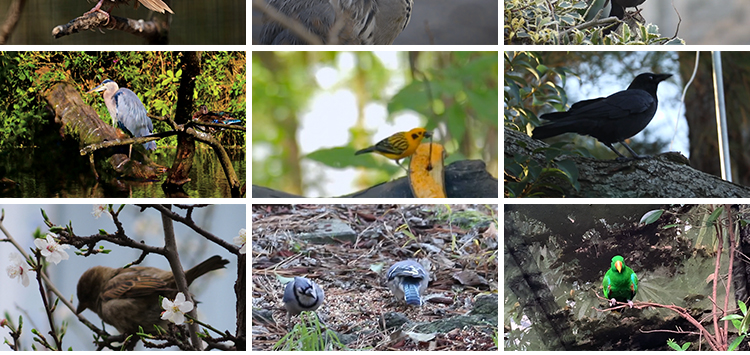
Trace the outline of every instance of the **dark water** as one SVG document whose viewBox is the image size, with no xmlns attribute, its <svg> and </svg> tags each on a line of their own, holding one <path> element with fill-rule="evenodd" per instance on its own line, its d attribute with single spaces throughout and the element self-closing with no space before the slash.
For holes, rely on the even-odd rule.
<svg viewBox="0 0 750 355">
<path fill-rule="evenodd" d="M 146 182 L 112 178 L 103 178 L 97 182 L 87 159 L 79 155 L 76 147 L 60 144 L 53 149 L 31 148 L 23 148 L 0 152 L 0 197 L 47 198 L 121 197 L 150 198 L 177 197 L 166 195 L 161 186 L 167 174 L 162 174 L 157 181 Z M 189 175 L 191 181 L 183 186 L 184 191 L 189 197 L 212 198 L 230 198 L 231 193 L 223 170 L 212 149 L 202 148 L 198 145 L 193 166 Z M 244 149 L 227 150 L 239 180 L 244 184 L 246 180 L 246 157 Z M 160 148 L 149 156 L 158 164 L 170 168 L 176 149 Z M 16 183 L 2 182 L 4 177 Z"/>
</svg>

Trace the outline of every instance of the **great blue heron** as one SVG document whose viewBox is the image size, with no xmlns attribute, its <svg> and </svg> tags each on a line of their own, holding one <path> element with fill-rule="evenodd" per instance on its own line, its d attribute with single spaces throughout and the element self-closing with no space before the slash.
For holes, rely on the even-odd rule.
<svg viewBox="0 0 750 355">
<path fill-rule="evenodd" d="M 103 95 L 106 106 L 112 119 L 113 127 L 122 129 L 128 136 L 141 137 L 152 134 L 153 125 L 142 102 L 134 92 L 126 88 L 121 88 L 112 80 L 106 79 L 100 85 L 89 91 L 87 93 L 104 91 Z M 144 148 L 148 150 L 156 150 L 156 144 L 152 141 L 143 143 Z"/>
<path fill-rule="evenodd" d="M 115 5 L 121 4 L 129 4 L 131 0 L 99 0 L 96 6 L 89 11 L 83 14 L 86 15 L 98 11 L 104 13 L 109 17 L 109 13 Z M 174 13 L 168 5 L 161 0 L 136 0 L 136 8 L 139 2 L 149 9 L 153 11 L 161 13 L 168 12 L 173 14 Z M 112 2 L 112 5 L 108 11 L 105 11 L 100 9 L 104 1 Z"/>
</svg>

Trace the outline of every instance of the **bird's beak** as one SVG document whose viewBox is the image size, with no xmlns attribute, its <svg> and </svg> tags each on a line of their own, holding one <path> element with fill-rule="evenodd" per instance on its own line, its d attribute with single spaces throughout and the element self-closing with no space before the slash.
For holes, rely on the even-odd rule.
<svg viewBox="0 0 750 355">
<path fill-rule="evenodd" d="M 665 80 L 671 77 L 673 75 L 671 74 L 655 74 L 654 77 L 657 83 Z"/>
<path fill-rule="evenodd" d="M 432 137 L 432 133 L 430 131 L 426 131 L 424 137 L 426 138 L 430 138 Z"/>
<path fill-rule="evenodd" d="M 618 273 L 621 273 L 622 271 L 622 265 L 623 265 L 621 261 L 616 261 L 615 264 L 615 268 L 617 269 Z"/>
<path fill-rule="evenodd" d="M 103 91 L 105 90 L 105 87 L 102 85 L 100 85 L 86 92 L 89 93 Z"/>
</svg>

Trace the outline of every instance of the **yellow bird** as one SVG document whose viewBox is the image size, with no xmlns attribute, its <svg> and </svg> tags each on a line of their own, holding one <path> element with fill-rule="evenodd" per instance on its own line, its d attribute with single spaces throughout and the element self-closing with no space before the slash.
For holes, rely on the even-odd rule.
<svg viewBox="0 0 750 355">
<path fill-rule="evenodd" d="M 373 152 L 377 153 L 390 159 L 395 160 L 398 165 L 403 168 L 400 164 L 400 160 L 412 155 L 425 137 L 431 137 L 431 133 L 422 128 L 415 128 L 407 132 L 399 132 L 392 135 L 387 138 L 380 141 L 373 146 L 357 151 L 355 155 Z"/>
</svg>

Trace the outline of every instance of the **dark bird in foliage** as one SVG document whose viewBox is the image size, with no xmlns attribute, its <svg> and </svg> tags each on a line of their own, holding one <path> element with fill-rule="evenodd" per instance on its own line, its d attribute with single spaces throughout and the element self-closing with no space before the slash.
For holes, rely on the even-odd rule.
<svg viewBox="0 0 750 355">
<path fill-rule="evenodd" d="M 621 158 L 626 158 L 611 145 L 619 141 L 636 159 L 649 157 L 637 155 L 624 141 L 642 131 L 650 122 L 656 113 L 658 105 L 657 94 L 657 87 L 660 82 L 672 76 L 671 74 L 661 74 L 645 73 L 637 76 L 626 90 L 615 93 L 605 98 L 597 98 L 578 102 L 572 105 L 568 111 L 543 114 L 539 117 L 550 122 L 534 129 L 532 135 L 533 139 L 542 139 L 570 132 L 594 137 L 612 150 Z"/>
<path fill-rule="evenodd" d="M 618 19 L 623 20 L 625 12 L 625 8 L 632 7 L 636 7 L 641 4 L 645 2 L 645 0 L 611 0 L 611 4 L 610 17 L 615 15 Z"/>
<path fill-rule="evenodd" d="M 630 7 L 636 7 L 641 4 L 645 2 L 645 0 L 611 0 L 611 8 L 609 18 L 614 16 L 623 21 L 625 14 L 625 8 Z M 603 30 L 603 35 L 607 35 L 611 32 L 619 27 L 619 25 L 614 25 Z"/>
<path fill-rule="evenodd" d="M 273 7 L 293 20 L 300 23 L 324 43 L 328 42 L 331 29 L 339 29 L 334 35 L 339 44 L 385 45 L 392 44 L 395 39 L 408 25 L 413 5 L 413 0 L 354 0 L 338 1 L 341 10 L 337 12 L 334 6 L 329 0 L 267 0 L 269 7 Z M 264 23 L 259 37 L 261 44 L 284 45 L 310 44 L 299 38 L 285 26 L 264 16 Z"/>
</svg>

